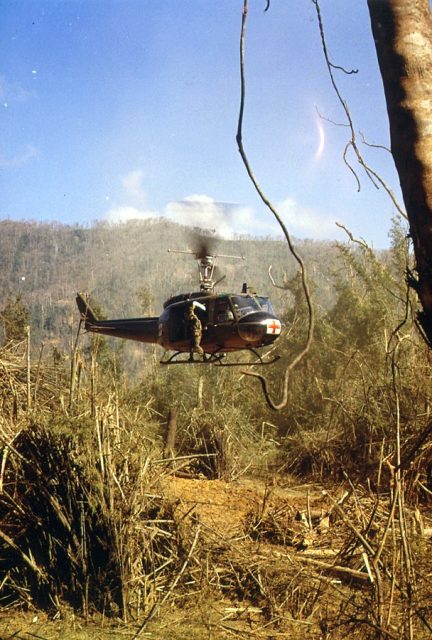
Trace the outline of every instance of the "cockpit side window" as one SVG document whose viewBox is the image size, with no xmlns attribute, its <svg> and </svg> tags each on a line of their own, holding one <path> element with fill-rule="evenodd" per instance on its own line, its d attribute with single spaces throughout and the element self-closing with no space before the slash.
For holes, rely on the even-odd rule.
<svg viewBox="0 0 432 640">
<path fill-rule="evenodd" d="M 224 298 L 216 300 L 215 304 L 214 313 L 215 323 L 220 324 L 228 322 L 232 322 L 234 319 L 234 315 L 230 306 L 228 298 Z"/>
</svg>

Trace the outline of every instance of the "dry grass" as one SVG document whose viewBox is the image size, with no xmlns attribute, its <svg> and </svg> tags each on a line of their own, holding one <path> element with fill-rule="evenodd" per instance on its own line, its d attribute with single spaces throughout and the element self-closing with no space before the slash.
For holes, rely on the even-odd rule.
<svg viewBox="0 0 432 640">
<path fill-rule="evenodd" d="M 431 637 L 432 563 L 430 548 L 432 525 L 428 508 L 415 502 L 407 506 L 405 481 L 413 494 L 415 475 L 421 461 L 412 455 L 408 467 L 399 476 L 390 467 L 379 493 L 345 481 L 325 494 L 317 487 L 278 487 L 278 479 L 266 486 L 256 481 L 232 481 L 242 470 L 235 455 L 235 434 L 227 430 L 220 441 L 211 437 L 206 453 L 217 457 L 215 475 L 231 481 L 176 478 L 177 471 L 185 472 L 184 457 L 161 459 L 161 443 L 151 440 L 146 421 L 131 423 L 122 414 L 116 393 L 108 393 L 104 403 L 87 403 L 82 397 L 74 415 L 53 393 L 52 372 L 39 372 L 39 395 L 45 398 L 40 414 L 26 404 L 28 392 L 23 353 L 18 350 L 2 353 L 3 376 L 0 385 L 5 410 L 1 418 L 0 515 L 0 599 L 5 615 L 27 609 L 32 617 L 42 618 L 47 630 L 35 626 L 37 621 L 22 629 L 6 626 L 2 637 L 55 637 L 53 629 L 63 625 L 62 637 L 92 637 L 215 638 L 315 638 L 339 640 L 344 637 L 415 639 Z M 87 631 L 78 627 L 98 615 Z M 198 430 L 197 446 L 205 438 Z M 57 401 L 57 410 L 46 423 Z"/>
</svg>

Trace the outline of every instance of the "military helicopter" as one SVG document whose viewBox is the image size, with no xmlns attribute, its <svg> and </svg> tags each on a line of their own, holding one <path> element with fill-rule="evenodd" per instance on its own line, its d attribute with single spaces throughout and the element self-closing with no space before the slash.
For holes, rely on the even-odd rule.
<svg viewBox="0 0 432 640">
<path fill-rule="evenodd" d="M 214 364 L 222 366 L 236 366 L 273 364 L 280 356 L 267 358 L 258 353 L 257 349 L 270 345 L 277 339 L 281 332 L 281 322 L 276 316 L 268 297 L 254 294 L 244 282 L 241 293 L 215 293 L 215 286 L 223 280 L 225 275 L 215 281 L 215 263 L 218 258 L 238 259 L 242 256 L 212 255 L 209 251 L 209 247 L 204 244 L 196 251 L 177 251 L 169 250 L 169 252 L 193 255 L 197 261 L 199 274 L 200 290 L 196 292 L 184 293 L 170 297 L 165 301 L 161 315 L 156 317 L 104 320 L 99 320 L 91 308 L 85 295 L 78 293 L 76 299 L 81 318 L 87 331 L 148 343 L 158 344 L 166 350 L 175 352 L 161 359 L 160 363 L 165 365 L 178 364 Z M 192 308 L 201 325 L 200 346 L 200 355 L 195 354 L 191 339 L 188 314 Z M 228 362 L 227 353 L 249 351 L 257 358 L 254 362 Z M 190 355 L 187 360 L 185 354 Z"/>
</svg>

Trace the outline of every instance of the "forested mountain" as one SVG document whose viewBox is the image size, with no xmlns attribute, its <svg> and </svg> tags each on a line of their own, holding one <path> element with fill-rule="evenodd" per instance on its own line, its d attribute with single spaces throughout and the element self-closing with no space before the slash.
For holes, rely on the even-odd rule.
<svg viewBox="0 0 432 640">
<path fill-rule="evenodd" d="M 56 223 L 18 222 L 6 220 L 0 222 L 0 308 L 4 307 L 7 298 L 19 295 L 30 314 L 34 342 L 43 341 L 65 347 L 79 319 L 75 303 L 75 291 L 87 291 L 109 317 L 127 317 L 149 314 L 159 315 L 164 300 L 173 294 L 198 288 L 196 264 L 191 256 L 168 253 L 168 249 L 183 250 L 193 248 L 193 232 L 190 227 L 181 226 L 163 219 L 152 219 L 113 225 L 101 222 L 88 227 L 63 225 Z M 261 292 L 270 294 L 279 313 L 283 312 L 287 302 L 287 293 L 273 287 L 268 276 L 268 267 L 272 264 L 272 273 L 277 283 L 292 277 L 296 270 L 296 264 L 288 252 L 286 242 L 242 236 L 232 240 L 215 240 L 216 253 L 245 256 L 245 260 L 220 259 L 218 265 L 225 277 L 220 289 L 239 291 L 244 280 Z M 316 304 L 328 309 L 334 299 L 332 276 L 342 265 L 340 251 L 330 242 L 299 241 L 298 247 L 307 264 L 310 278 L 314 284 Z"/>
</svg>

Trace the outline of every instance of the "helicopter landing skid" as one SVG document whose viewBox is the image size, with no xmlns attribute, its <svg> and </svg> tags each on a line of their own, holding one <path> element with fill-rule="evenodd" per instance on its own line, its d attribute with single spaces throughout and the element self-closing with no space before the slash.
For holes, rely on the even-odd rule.
<svg viewBox="0 0 432 640">
<path fill-rule="evenodd" d="M 228 367 L 243 366 L 241 367 L 256 366 L 263 366 L 272 364 L 278 361 L 281 356 L 277 355 L 267 360 L 253 348 L 248 348 L 247 351 L 251 352 L 258 360 L 254 362 L 247 361 L 247 362 L 242 361 L 232 362 L 217 362 L 218 366 Z"/>
<path fill-rule="evenodd" d="M 166 360 L 160 360 L 160 364 L 165 365 L 184 364 L 182 365 L 213 364 L 217 364 L 221 367 L 221 361 L 226 357 L 226 353 L 216 353 L 206 354 L 202 357 L 198 356 L 195 360 L 195 357 L 188 357 L 187 359 L 179 357 L 184 354 L 184 352 L 178 351 L 173 354 Z"/>
<path fill-rule="evenodd" d="M 278 361 L 282 357 L 278 355 L 266 361 L 255 349 L 249 348 L 247 350 L 251 352 L 258 360 L 254 362 L 246 362 L 242 361 L 234 362 L 224 362 L 227 354 L 224 352 L 214 352 L 209 354 L 205 354 L 202 359 L 189 358 L 178 358 L 185 352 L 177 351 L 166 360 L 161 360 L 159 364 L 168 365 L 181 364 L 185 365 L 208 364 L 212 364 L 216 366 L 226 367 L 247 366 L 263 366 L 272 364 Z"/>
</svg>

